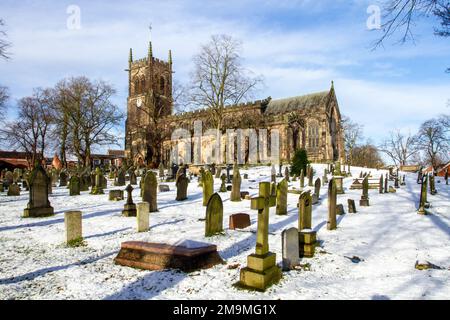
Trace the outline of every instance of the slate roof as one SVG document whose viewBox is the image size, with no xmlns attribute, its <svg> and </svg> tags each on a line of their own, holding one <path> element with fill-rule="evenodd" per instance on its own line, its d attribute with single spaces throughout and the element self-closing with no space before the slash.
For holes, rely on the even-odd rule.
<svg viewBox="0 0 450 320">
<path fill-rule="evenodd" d="M 293 111 L 297 110 L 300 108 L 307 108 L 317 106 L 325 102 L 330 92 L 331 91 L 325 91 L 321 92 L 305 95 L 299 96 L 281 99 L 275 100 L 270 101 L 264 114 L 270 115 L 277 114 L 282 114 Z"/>
</svg>

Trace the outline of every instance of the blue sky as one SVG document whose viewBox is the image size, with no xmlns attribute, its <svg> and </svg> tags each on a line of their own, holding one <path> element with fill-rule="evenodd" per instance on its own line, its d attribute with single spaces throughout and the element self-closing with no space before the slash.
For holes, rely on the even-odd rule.
<svg viewBox="0 0 450 320">
<path fill-rule="evenodd" d="M 245 66 L 265 78 L 265 86 L 257 93 L 256 98 L 280 98 L 327 90 L 334 79 L 341 112 L 364 125 L 365 136 L 377 143 L 394 128 L 415 131 L 422 121 L 442 113 L 450 113 L 447 102 L 450 98 L 450 75 L 444 72 L 450 65 L 450 40 L 433 36 L 433 19 L 421 20 L 416 27 L 416 44 L 396 45 L 394 38 L 381 49 L 372 52 L 370 43 L 380 35 L 377 31 L 368 31 L 366 24 L 368 6 L 380 2 L 362 0 L 230 1 L 46 1 L 21 1 L 1 0 L 0 17 L 6 21 L 9 40 L 13 43 L 11 61 L 0 61 L 0 84 L 9 86 L 14 99 L 31 94 L 32 88 L 51 86 L 64 77 L 82 75 L 111 82 L 118 91 L 115 101 L 124 111 L 126 106 L 127 80 L 126 68 L 129 48 L 133 47 L 135 59 L 146 56 L 149 38 L 148 24 L 153 24 L 152 38 L 154 55 L 166 60 L 170 48 L 173 54 L 175 78 L 182 83 L 188 82 L 193 56 L 212 34 L 227 33 L 243 41 Z M 68 5 L 77 5 L 81 10 L 81 30 L 67 29 Z"/>
</svg>

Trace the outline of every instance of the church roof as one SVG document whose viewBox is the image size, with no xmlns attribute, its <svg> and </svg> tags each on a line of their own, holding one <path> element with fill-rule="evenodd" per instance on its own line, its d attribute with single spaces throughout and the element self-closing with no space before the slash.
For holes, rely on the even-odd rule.
<svg viewBox="0 0 450 320">
<path fill-rule="evenodd" d="M 299 96 L 281 99 L 273 100 L 270 101 L 264 114 L 272 115 L 270 114 L 281 114 L 289 112 L 294 111 L 300 108 L 307 108 L 321 105 L 329 95 L 329 91 L 324 91 L 322 92 L 314 93 L 306 95 Z"/>
</svg>

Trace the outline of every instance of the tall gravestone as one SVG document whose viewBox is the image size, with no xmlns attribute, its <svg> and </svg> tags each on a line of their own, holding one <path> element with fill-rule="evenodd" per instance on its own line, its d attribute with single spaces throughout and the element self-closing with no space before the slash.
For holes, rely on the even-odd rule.
<svg viewBox="0 0 450 320">
<path fill-rule="evenodd" d="M 52 183 L 46 172 L 39 163 L 31 172 L 30 181 L 29 201 L 25 210 L 24 208 L 24 217 L 33 217 L 50 216 L 54 214 L 54 209 L 50 205 L 48 198 L 48 185 Z"/>
<path fill-rule="evenodd" d="M 297 228 L 290 228 L 282 231 L 282 260 L 283 270 L 292 270 L 298 265 L 299 261 L 299 236 Z"/>
<path fill-rule="evenodd" d="M 388 193 L 389 192 L 388 187 L 388 174 L 386 174 L 384 181 L 384 193 Z"/>
<path fill-rule="evenodd" d="M 285 168 L 285 178 L 287 182 L 290 182 L 290 178 L 289 169 L 287 165 Z"/>
<path fill-rule="evenodd" d="M 312 205 L 317 204 L 320 198 L 320 194 L 321 182 L 320 178 L 317 178 L 314 184 L 314 192 L 312 196 Z"/>
<path fill-rule="evenodd" d="M 384 179 L 383 178 L 383 174 L 381 174 L 379 182 L 379 193 L 382 194 L 384 193 L 383 190 Z"/>
<path fill-rule="evenodd" d="M 236 163 L 234 166 L 233 172 L 232 185 L 232 189 L 230 197 L 230 201 L 234 202 L 238 202 L 241 201 L 241 195 L 240 191 L 241 185 L 241 178 L 238 166 Z"/>
<path fill-rule="evenodd" d="M 337 197 L 335 180 L 333 178 L 329 181 L 328 188 L 328 214 L 327 229 L 330 230 L 335 230 L 337 226 L 336 213 Z"/>
<path fill-rule="evenodd" d="M 427 175 L 423 175 L 422 178 L 421 191 L 419 203 L 419 208 L 417 213 L 421 215 L 425 215 L 428 214 L 427 209 L 426 211 L 427 203 Z"/>
<path fill-rule="evenodd" d="M 164 178 L 164 167 L 163 163 L 160 163 L 159 167 L 158 168 L 159 172 L 159 176 L 160 178 Z"/>
<path fill-rule="evenodd" d="M 99 167 L 97 167 L 95 171 L 95 185 L 93 186 L 90 194 L 97 195 L 104 194 L 103 187 L 103 183 L 102 179 L 104 178 L 101 171 Z"/>
<path fill-rule="evenodd" d="M 59 180 L 60 184 L 58 185 L 61 187 L 67 186 L 67 177 L 68 179 L 67 173 L 63 170 L 62 170 L 59 175 Z"/>
<path fill-rule="evenodd" d="M 299 236 L 299 253 L 300 257 L 313 257 L 315 252 L 316 238 L 316 231 L 312 231 L 312 197 L 309 190 L 302 193 L 299 198 L 299 202 L 298 206 L 299 210 L 298 224 Z"/>
<path fill-rule="evenodd" d="M 271 170 L 271 181 L 272 183 L 276 183 L 276 170 L 274 165 L 272 165 Z"/>
<path fill-rule="evenodd" d="M 182 174 L 177 178 L 176 182 L 177 192 L 176 201 L 183 201 L 187 199 L 187 192 L 189 181 L 189 179 L 183 174 Z"/>
<path fill-rule="evenodd" d="M 210 237 L 219 234 L 223 231 L 223 205 L 222 200 L 218 193 L 214 193 L 209 199 L 206 210 L 205 231 L 205 237 Z"/>
<path fill-rule="evenodd" d="M 364 178 L 362 185 L 362 195 L 360 201 L 360 206 L 369 206 L 369 197 L 368 192 L 369 188 L 368 175 Z"/>
<path fill-rule="evenodd" d="M 137 221 L 137 232 L 145 232 L 149 230 L 149 214 L 150 208 L 149 203 L 145 202 L 142 202 L 137 204 L 137 215 L 136 213 Z"/>
<path fill-rule="evenodd" d="M 300 190 L 301 190 L 305 187 L 304 178 L 304 173 L 303 169 L 301 169 L 300 178 Z"/>
<path fill-rule="evenodd" d="M 276 193 L 276 198 L 277 196 L 276 203 L 276 214 L 279 215 L 287 215 L 287 202 L 288 184 L 284 178 L 282 181 L 278 183 Z"/>
<path fill-rule="evenodd" d="M 308 166 L 309 170 L 308 175 L 308 186 L 312 187 L 313 185 L 314 170 L 313 170 L 312 166 Z"/>
<path fill-rule="evenodd" d="M 80 179 L 77 175 L 73 175 L 70 179 L 69 186 L 69 195 L 71 196 L 75 196 L 80 195 Z"/>
<path fill-rule="evenodd" d="M 149 212 L 156 212 L 158 211 L 157 204 L 157 190 L 158 184 L 156 175 L 151 171 L 148 171 L 144 179 L 143 189 L 142 196 L 143 202 L 147 202 L 149 205 Z"/>
<path fill-rule="evenodd" d="M 247 267 L 240 270 L 240 286 L 263 291 L 269 286 L 279 281 L 281 277 L 281 270 L 276 264 L 276 254 L 269 251 L 268 233 L 269 231 L 269 209 L 275 205 L 276 199 L 270 195 L 270 182 L 261 182 L 259 186 L 259 197 L 251 199 L 251 209 L 258 210 L 258 222 L 255 254 L 248 256 L 247 261 Z"/>
<path fill-rule="evenodd" d="M 130 179 L 130 184 L 133 185 L 137 185 L 137 177 L 135 171 L 136 170 L 130 170 L 130 175 L 129 173 Z"/>
<path fill-rule="evenodd" d="M 117 176 L 117 181 L 115 185 L 118 186 L 125 186 L 126 181 L 125 176 L 125 170 L 122 168 L 121 167 L 118 171 Z"/>
<path fill-rule="evenodd" d="M 82 212 L 80 211 L 69 211 L 64 213 L 64 219 L 66 234 L 66 243 L 69 245 L 82 241 Z"/>
<path fill-rule="evenodd" d="M 203 199 L 203 206 L 207 206 L 210 197 L 213 195 L 214 191 L 214 181 L 212 175 L 210 171 L 204 171 L 203 175 L 202 176 Z"/>
<path fill-rule="evenodd" d="M 137 209 L 135 203 L 133 202 L 132 195 L 133 188 L 131 184 L 130 184 L 126 187 L 125 191 L 127 192 L 127 200 L 124 206 L 124 208 L 122 212 L 122 215 L 126 217 L 135 217 L 137 214 Z"/>
</svg>

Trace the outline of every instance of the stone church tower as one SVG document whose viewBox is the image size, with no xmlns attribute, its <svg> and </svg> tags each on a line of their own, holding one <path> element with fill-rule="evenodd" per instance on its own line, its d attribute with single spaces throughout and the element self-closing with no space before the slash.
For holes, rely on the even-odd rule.
<svg viewBox="0 0 450 320">
<path fill-rule="evenodd" d="M 152 44 L 150 41 L 147 57 L 139 60 L 133 60 L 132 48 L 130 51 L 128 65 L 129 90 L 127 102 L 127 110 L 125 146 L 126 155 L 129 159 L 133 153 L 132 158 L 138 159 L 142 163 L 151 159 L 155 151 L 150 147 L 149 140 L 150 138 L 146 129 L 151 122 L 156 113 L 159 117 L 163 117 L 171 115 L 173 111 L 172 88 L 172 57 L 170 49 L 167 62 L 153 57 Z"/>
</svg>

